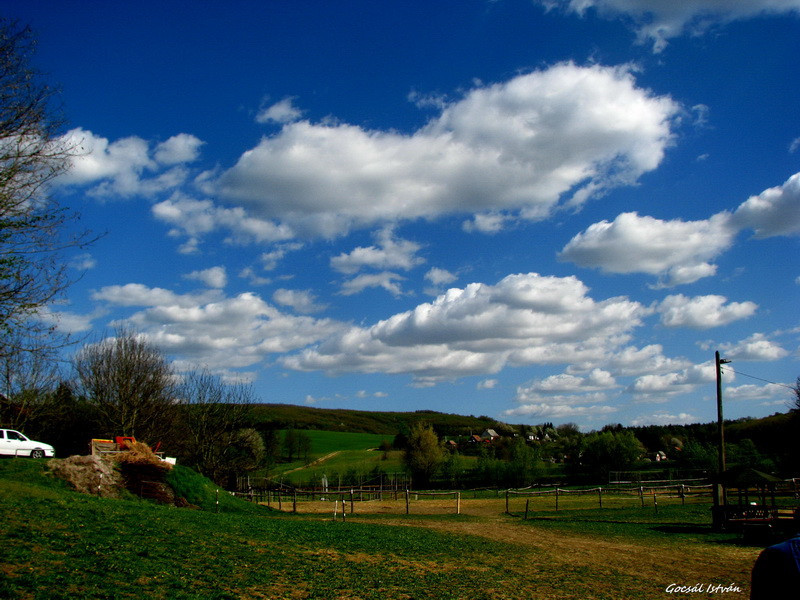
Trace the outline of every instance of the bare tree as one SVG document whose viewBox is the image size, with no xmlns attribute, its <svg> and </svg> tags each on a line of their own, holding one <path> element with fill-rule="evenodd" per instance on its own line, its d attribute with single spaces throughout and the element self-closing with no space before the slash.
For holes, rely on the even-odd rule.
<svg viewBox="0 0 800 600">
<path fill-rule="evenodd" d="M 797 377 L 795 384 L 792 388 L 793 395 L 793 399 L 791 405 L 791 409 L 795 411 L 800 411 L 800 377 Z"/>
<path fill-rule="evenodd" d="M 9 336 L 13 333 L 26 332 L 12 337 L 16 341 L 41 340 L 53 334 L 55 329 L 37 317 L 40 310 L 58 298 L 70 283 L 62 253 L 68 248 L 80 247 L 91 242 L 86 233 L 65 239 L 65 225 L 78 217 L 59 206 L 47 193 L 48 183 L 69 168 L 73 150 L 58 133 L 62 123 L 52 108 L 54 90 L 41 82 L 38 73 L 28 64 L 35 44 L 30 30 L 5 19 L 0 19 L 0 335 Z M 0 350 L 4 352 L 26 350 L 6 344 Z"/>
<path fill-rule="evenodd" d="M 79 390 L 97 409 L 107 435 L 115 434 L 140 437 L 150 443 L 155 443 L 171 432 L 177 412 L 177 396 L 176 379 L 171 366 L 164 354 L 143 337 L 130 331 L 119 330 L 115 336 L 84 346 L 73 360 Z"/>
<path fill-rule="evenodd" d="M 256 467 L 263 458 L 264 444 L 259 434 L 251 429 L 246 429 L 253 396 L 250 386 L 239 383 L 226 383 L 219 377 L 202 368 L 185 374 L 179 391 L 182 402 L 182 453 L 189 464 L 196 467 L 201 473 L 221 484 L 233 473 L 246 471 Z"/>
<path fill-rule="evenodd" d="M 16 340 L 13 334 L 0 339 L 0 425 L 17 429 L 25 429 L 29 422 L 35 422 L 52 409 L 52 399 L 62 378 L 56 352 L 52 347 L 32 345 L 30 341 L 23 342 Z M 3 351 L 2 347 L 10 347 L 14 348 L 29 347 L 30 351 Z"/>
</svg>

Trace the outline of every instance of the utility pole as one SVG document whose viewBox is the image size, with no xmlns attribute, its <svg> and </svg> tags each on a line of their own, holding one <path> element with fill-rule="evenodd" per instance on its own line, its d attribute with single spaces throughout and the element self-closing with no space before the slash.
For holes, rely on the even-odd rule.
<svg viewBox="0 0 800 600">
<path fill-rule="evenodd" d="M 716 351 L 715 356 L 716 378 L 716 391 L 717 401 L 718 423 L 718 469 L 720 476 L 725 472 L 726 468 L 725 443 L 724 434 L 724 423 L 723 418 L 721 365 L 730 363 L 731 360 L 721 359 L 719 351 Z"/>
<path fill-rule="evenodd" d="M 721 365 L 731 362 L 725 359 L 721 359 L 718 351 L 715 352 L 715 358 L 717 403 L 718 421 L 718 473 L 713 490 L 714 502 L 714 507 L 712 510 L 712 526 L 715 531 L 721 531 L 725 529 L 726 520 L 725 509 L 727 502 L 723 478 L 726 468 L 723 409 L 722 402 L 722 392 Z"/>
</svg>

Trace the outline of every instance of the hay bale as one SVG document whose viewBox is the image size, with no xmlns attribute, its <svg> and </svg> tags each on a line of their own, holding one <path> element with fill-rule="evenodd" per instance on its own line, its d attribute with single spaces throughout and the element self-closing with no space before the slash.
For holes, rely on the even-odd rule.
<svg viewBox="0 0 800 600">
<path fill-rule="evenodd" d="M 75 455 L 64 459 L 52 459 L 48 462 L 48 466 L 54 475 L 66 481 L 78 492 L 92 494 L 104 497 L 119 497 L 123 485 L 121 476 L 113 463 L 98 456 L 79 456 Z"/>
<path fill-rule="evenodd" d="M 153 499 L 165 503 L 174 503 L 175 497 L 174 493 L 165 480 L 167 472 L 172 469 L 172 465 L 161 460 L 146 443 L 139 442 L 128 443 L 124 451 L 112 455 L 113 459 L 117 464 L 125 486 L 129 491 L 139 496 Z"/>
<path fill-rule="evenodd" d="M 128 444 L 125 451 L 104 455 L 72 456 L 65 459 L 52 459 L 47 463 L 54 475 L 67 481 L 76 491 L 106 497 L 120 498 L 126 489 L 135 495 L 168 504 L 185 507 L 196 508 L 183 498 L 178 498 L 172 488 L 166 481 L 166 475 L 173 465 L 161 460 L 146 443 L 136 442 Z"/>
</svg>

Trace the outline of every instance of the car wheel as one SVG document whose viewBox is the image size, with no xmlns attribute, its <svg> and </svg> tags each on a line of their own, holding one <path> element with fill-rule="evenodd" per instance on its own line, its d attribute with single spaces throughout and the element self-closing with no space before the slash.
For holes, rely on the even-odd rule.
<svg viewBox="0 0 800 600">
<path fill-rule="evenodd" d="M 39 459 L 44 458 L 45 454 L 43 450 L 39 449 L 36 449 L 31 452 L 30 457 L 35 459 Z"/>
</svg>

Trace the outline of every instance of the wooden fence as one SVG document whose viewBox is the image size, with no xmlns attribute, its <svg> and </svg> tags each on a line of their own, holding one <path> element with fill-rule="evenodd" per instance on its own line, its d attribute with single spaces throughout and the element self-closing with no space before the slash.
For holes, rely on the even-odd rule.
<svg viewBox="0 0 800 600">
<path fill-rule="evenodd" d="M 332 513 L 336 519 L 359 513 L 432 514 L 474 512 L 501 511 L 504 501 L 506 514 L 512 514 L 512 500 L 515 515 L 524 511 L 518 500 L 525 499 L 524 512 L 526 518 L 530 511 L 599 508 L 626 506 L 653 506 L 657 512 L 659 500 L 664 503 L 711 502 L 712 486 L 679 484 L 670 486 L 602 487 L 579 489 L 568 489 L 557 487 L 542 489 L 474 490 L 470 499 L 470 491 L 437 491 L 383 490 L 372 488 L 341 490 L 305 490 L 284 486 L 265 489 L 252 488 L 245 492 L 237 492 L 236 496 L 279 510 L 312 514 Z"/>
<path fill-rule="evenodd" d="M 695 485 L 680 484 L 664 486 L 613 487 L 607 488 L 601 487 L 578 489 L 567 489 L 556 487 L 549 489 L 539 489 L 507 490 L 505 496 L 506 513 L 510 514 L 510 498 L 515 497 L 526 497 L 525 512 L 526 519 L 531 507 L 530 499 L 543 499 L 547 497 L 553 497 L 549 506 L 558 512 L 563 507 L 563 499 L 579 496 L 596 496 L 597 508 L 603 508 L 604 497 L 617 499 L 621 497 L 626 498 L 637 498 L 642 508 L 651 502 L 657 511 L 659 498 L 680 498 L 681 504 L 685 504 L 687 498 L 696 499 L 712 497 L 712 488 L 711 484 Z M 582 502 L 581 508 L 589 508 L 588 503 Z"/>
<path fill-rule="evenodd" d="M 412 504 L 421 498 L 452 498 L 452 509 L 455 514 L 461 514 L 461 491 L 427 492 L 406 490 L 402 491 L 395 490 L 389 491 L 372 488 L 343 490 L 330 490 L 324 493 L 317 490 L 304 490 L 286 487 L 274 488 L 260 489 L 252 488 L 245 492 L 230 492 L 235 496 L 282 511 L 291 509 L 294 513 L 298 512 L 298 503 L 317 502 L 334 502 L 334 517 L 340 513 L 344 519 L 348 505 L 350 514 L 356 514 L 356 504 L 374 501 L 399 501 L 404 500 L 406 514 L 410 514 Z M 338 512 L 341 503 L 341 513 Z"/>
</svg>

